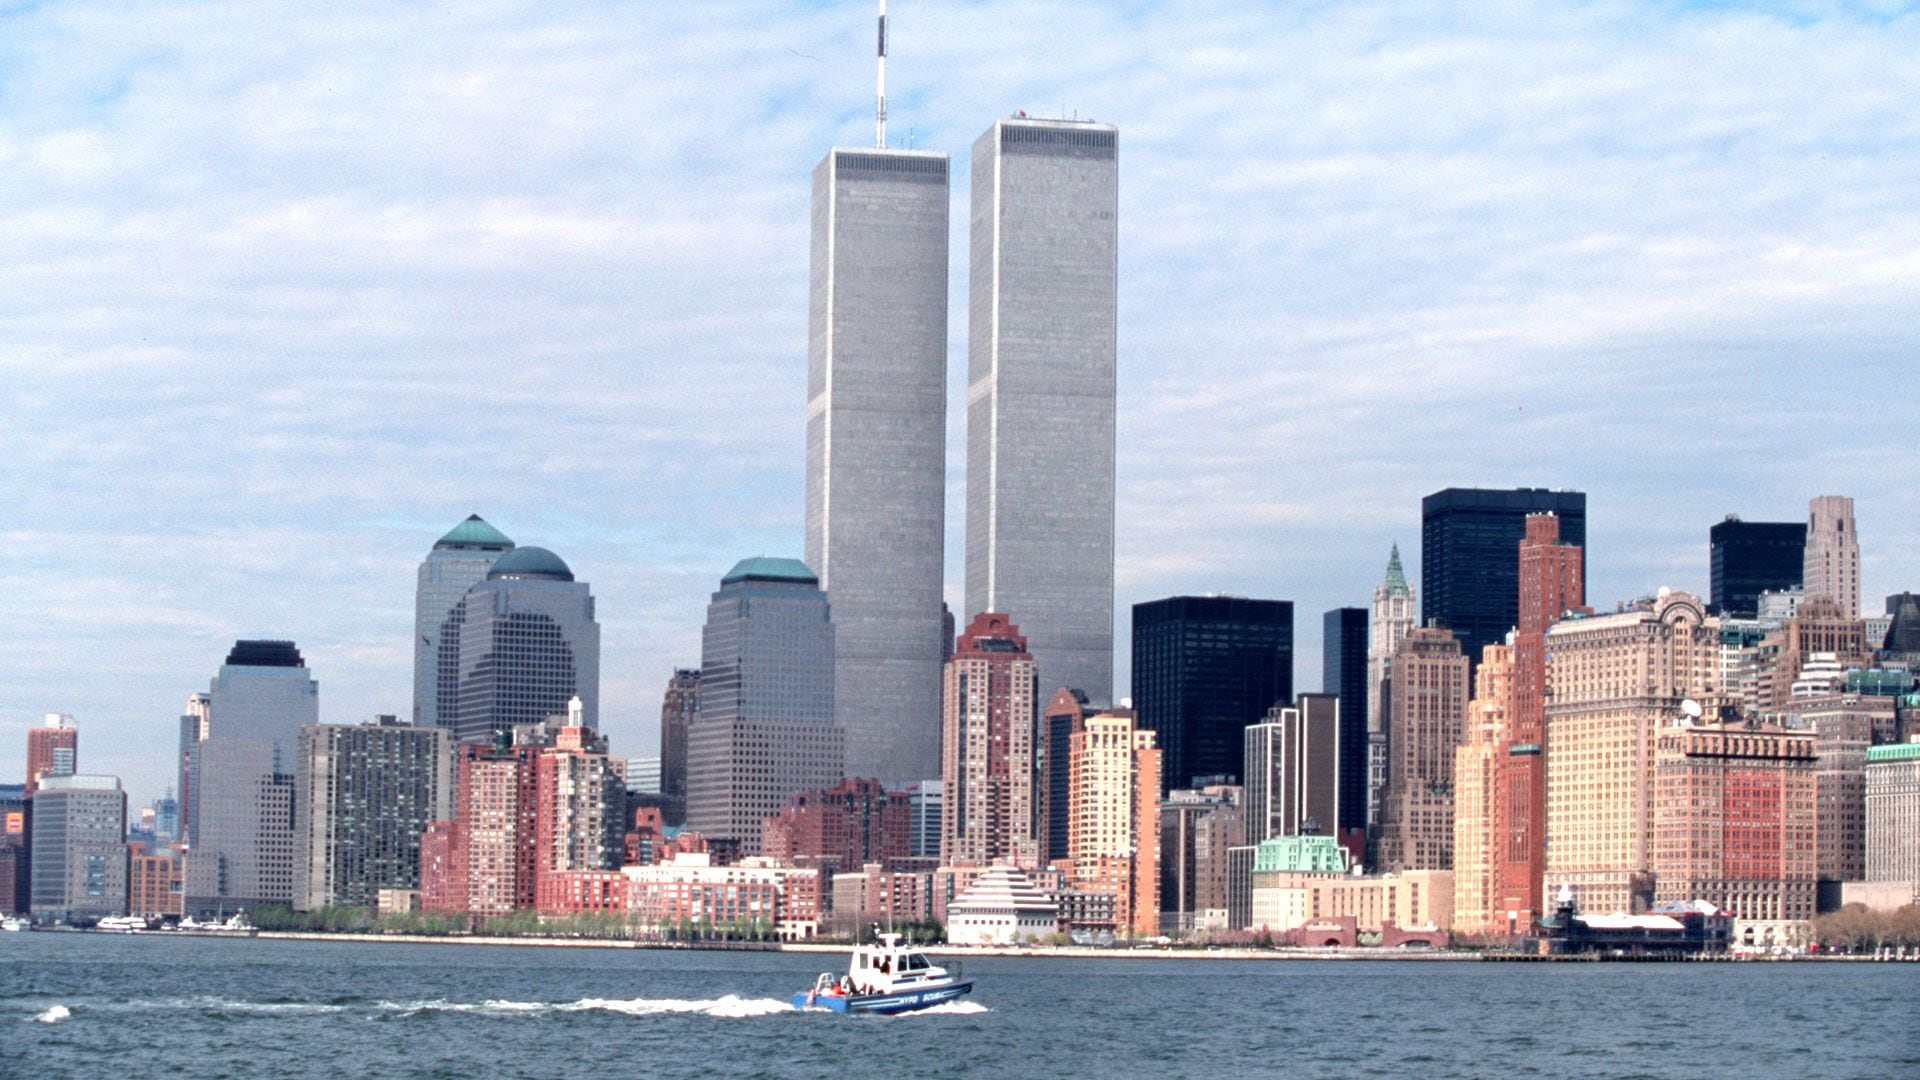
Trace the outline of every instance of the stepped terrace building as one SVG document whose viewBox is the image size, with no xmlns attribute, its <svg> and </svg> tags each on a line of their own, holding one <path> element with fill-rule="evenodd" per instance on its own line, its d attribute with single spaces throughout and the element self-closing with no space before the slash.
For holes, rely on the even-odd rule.
<svg viewBox="0 0 1920 1080">
<path fill-rule="evenodd" d="M 1003 866 L 993 868 L 980 876 L 958 897 L 947 905 L 947 940 L 954 945 L 1006 945 L 1024 942 L 1043 942 L 1059 931 L 1060 904 L 1039 888 L 1018 868 Z"/>
</svg>

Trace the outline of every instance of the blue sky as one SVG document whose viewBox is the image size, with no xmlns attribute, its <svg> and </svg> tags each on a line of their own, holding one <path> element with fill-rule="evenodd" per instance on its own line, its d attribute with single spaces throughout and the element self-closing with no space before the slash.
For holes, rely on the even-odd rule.
<svg viewBox="0 0 1920 1080">
<path fill-rule="evenodd" d="M 412 574 L 434 538 L 471 511 L 566 558 L 600 597 L 605 723 L 619 753 L 652 754 L 659 693 L 671 668 L 695 662 L 705 595 L 738 556 L 801 551 L 808 172 L 827 147 L 871 140 L 870 4 L 145 4 L 57 2 L 0 7 L 0 613 L 0 776 L 21 772 L 25 729 L 48 709 L 80 717 L 84 768 L 123 774 L 141 801 L 169 782 L 176 715 L 240 635 L 295 638 L 320 680 L 323 718 L 343 722 L 409 708 Z M 1296 601 L 1301 689 L 1317 688 L 1319 612 L 1365 601 L 1397 540 L 1417 567 L 1419 496 L 1446 485 L 1579 487 L 1590 493 L 1590 599 L 1603 606 L 1665 586 L 1705 589 L 1707 527 L 1726 513 L 1794 520 L 1820 492 L 1857 497 L 1868 600 L 1920 583 L 1911 385 L 1920 347 L 1920 20 L 1911 4 L 1421 3 L 897 3 L 892 4 L 891 133 L 956 156 L 948 594 L 960 587 L 966 149 L 995 117 L 1020 109 L 1116 122 L 1122 137 L 1118 672 L 1127 671 L 1126 605 L 1182 591 L 1223 591 Z"/>
</svg>

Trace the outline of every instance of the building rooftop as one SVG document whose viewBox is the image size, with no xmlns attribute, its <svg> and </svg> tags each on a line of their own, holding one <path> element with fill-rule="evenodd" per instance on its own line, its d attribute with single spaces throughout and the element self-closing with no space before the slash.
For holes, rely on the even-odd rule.
<svg viewBox="0 0 1920 1080">
<path fill-rule="evenodd" d="M 1920 761 L 1920 742 L 1908 742 L 1871 747 L 1867 750 L 1866 759 L 1868 764 L 1904 761 Z"/>
<path fill-rule="evenodd" d="M 276 667 L 304 667 L 304 660 L 294 642 L 286 640 L 238 640 L 225 660 L 225 664 L 231 666 Z"/>
<path fill-rule="evenodd" d="M 500 557 L 493 565 L 487 575 L 489 580 L 503 578 L 557 580 L 570 582 L 576 579 L 567 564 L 550 550 L 538 546 L 516 547 Z"/>
<path fill-rule="evenodd" d="M 1335 838 L 1328 836 L 1303 835 L 1272 838 L 1261 842 L 1256 849 L 1253 873 L 1306 873 L 1340 875 L 1348 871 L 1347 854 Z"/>
<path fill-rule="evenodd" d="M 118 791 L 122 788 L 118 776 L 94 774 L 78 774 L 61 776 L 43 776 L 39 783 L 39 791 L 85 790 Z"/>
<path fill-rule="evenodd" d="M 722 578 L 721 585 L 750 581 L 770 581 L 817 585 L 820 579 L 799 559 L 757 556 L 741 560 Z"/>
<path fill-rule="evenodd" d="M 437 541 L 434 548 L 474 548 L 508 550 L 514 548 L 514 542 L 478 515 L 473 514 L 456 526 Z"/>
<path fill-rule="evenodd" d="M 1024 872 L 1014 867 L 998 866 L 981 875 L 965 890 L 947 905 L 949 914 L 960 913 L 1028 912 L 1057 915 L 1060 905 L 1036 886 Z"/>
</svg>

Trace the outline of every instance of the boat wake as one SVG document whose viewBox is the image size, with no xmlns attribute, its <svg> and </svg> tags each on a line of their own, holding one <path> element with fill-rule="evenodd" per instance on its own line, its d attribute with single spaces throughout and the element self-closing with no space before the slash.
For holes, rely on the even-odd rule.
<svg viewBox="0 0 1920 1080">
<path fill-rule="evenodd" d="M 697 1014 L 723 1018 L 745 1018 L 792 1012 L 790 1003 L 770 998 L 754 999 L 728 995 L 717 999 L 613 999 L 591 998 L 568 1003 L 527 1002 L 496 1000 L 474 1003 L 449 1002 L 444 1000 L 412 1002 L 378 1002 L 376 1008 L 404 1015 L 442 1012 L 493 1014 L 501 1015 L 558 1012 L 611 1012 L 634 1016 Z"/>
<path fill-rule="evenodd" d="M 990 1013 L 990 1009 L 976 1002 L 962 1000 L 942 1003 L 921 1009 L 899 1014 L 903 1016 L 948 1015 L 976 1015 Z"/>
<path fill-rule="evenodd" d="M 46 1024 L 54 1024 L 70 1018 L 71 1012 L 67 1006 L 57 1004 L 32 1017 L 34 1021 Z"/>
</svg>

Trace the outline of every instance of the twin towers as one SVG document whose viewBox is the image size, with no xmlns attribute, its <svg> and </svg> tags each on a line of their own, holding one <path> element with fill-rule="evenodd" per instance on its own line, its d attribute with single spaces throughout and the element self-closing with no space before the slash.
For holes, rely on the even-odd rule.
<svg viewBox="0 0 1920 1080">
<path fill-rule="evenodd" d="M 902 782 L 939 776 L 943 661 L 952 644 L 943 606 L 946 464 L 950 167 L 942 152 L 882 148 L 831 150 L 813 174 L 805 555 L 830 600 L 835 631 L 835 715 L 846 734 L 846 775 Z M 998 121 L 972 146 L 968 350 L 964 622 L 983 610 L 1005 613 L 1026 633 L 1044 688 L 1079 688 L 1095 705 L 1111 703 L 1114 584 L 1118 131 L 1092 122 L 1030 119 L 1023 115 Z"/>
</svg>

